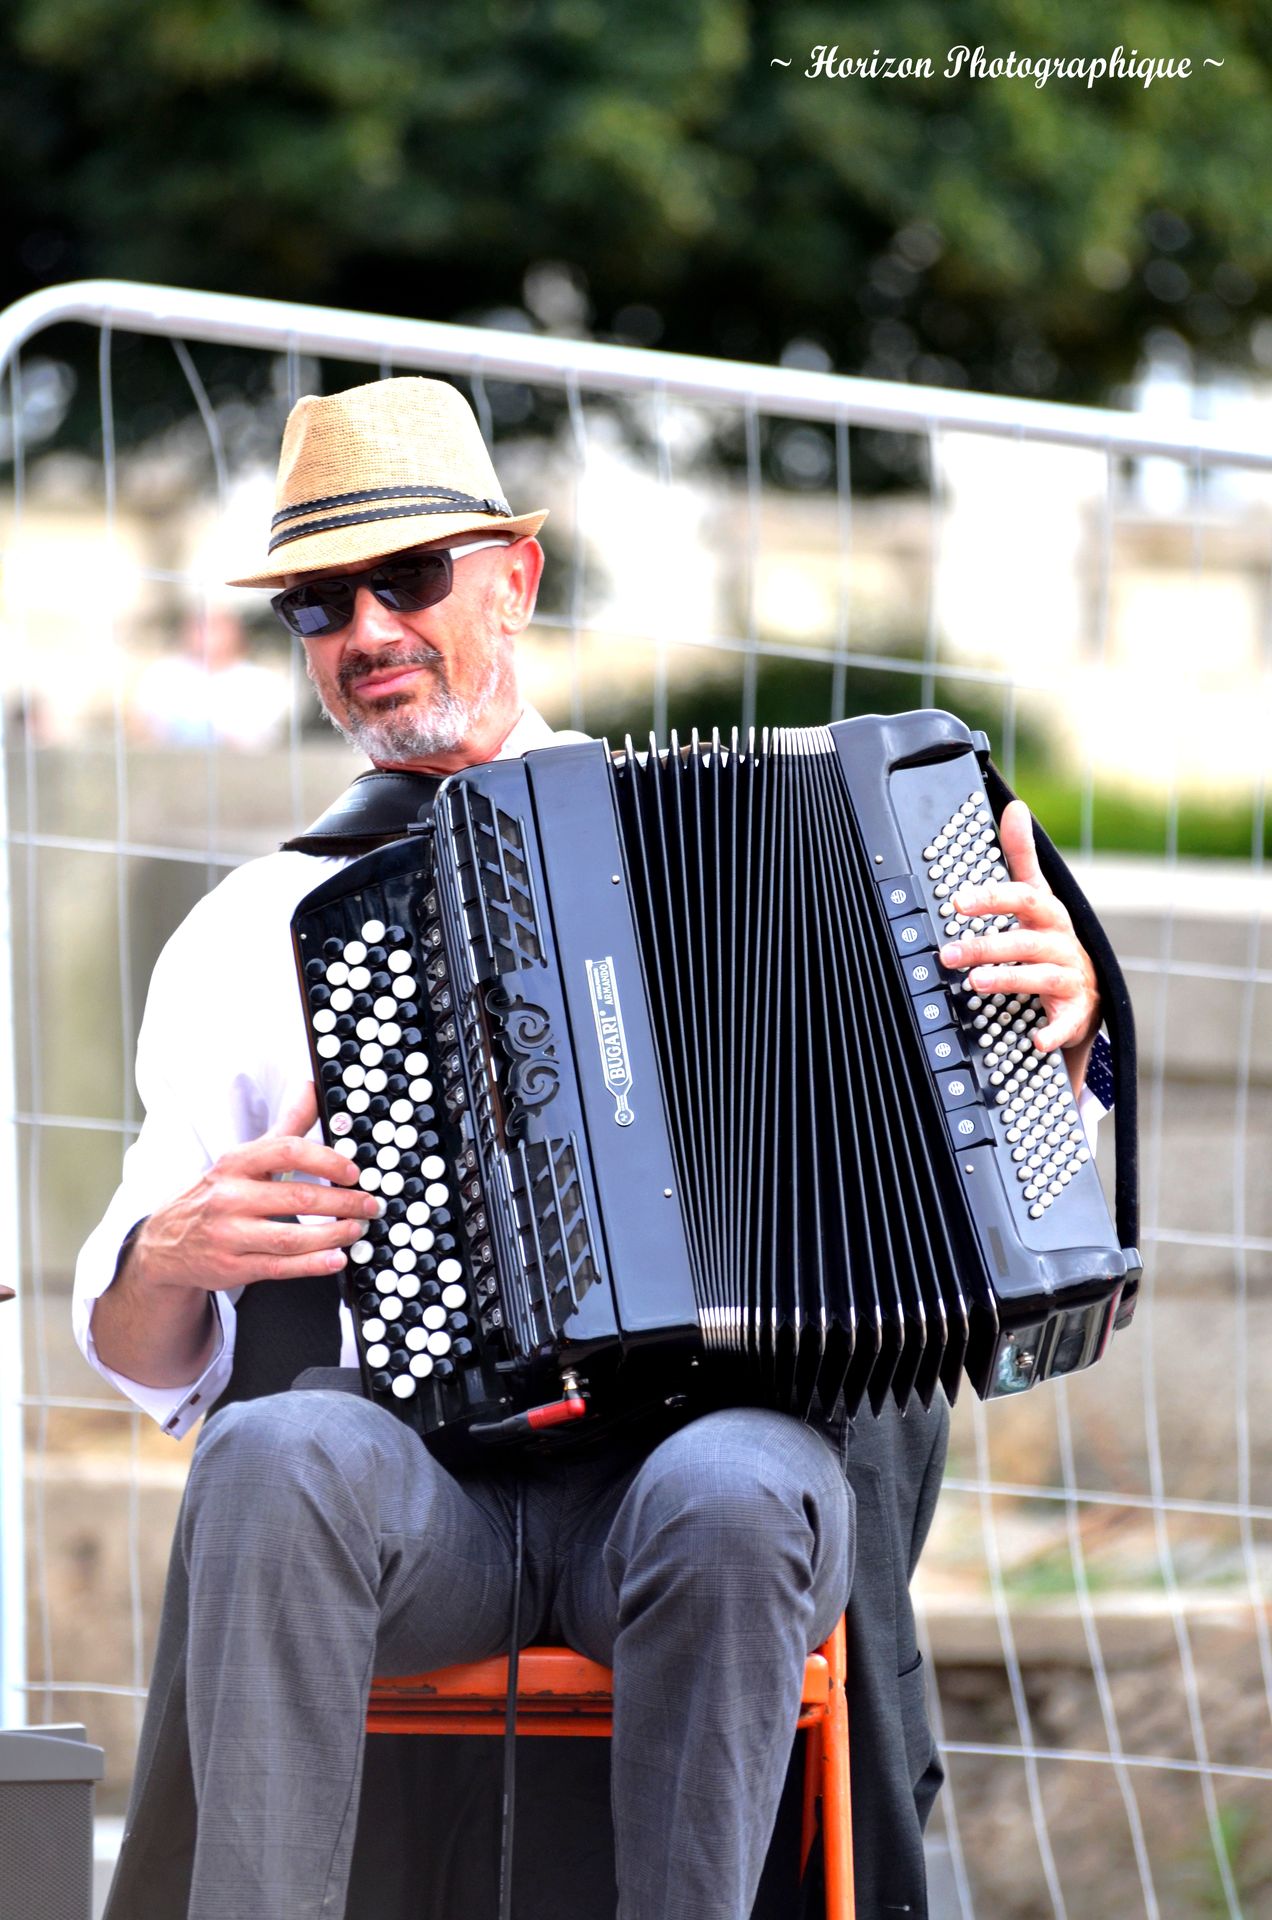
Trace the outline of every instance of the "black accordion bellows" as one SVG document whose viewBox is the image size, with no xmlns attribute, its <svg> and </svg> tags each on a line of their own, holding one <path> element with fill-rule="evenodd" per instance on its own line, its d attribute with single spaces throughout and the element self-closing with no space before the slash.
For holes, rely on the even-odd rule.
<svg viewBox="0 0 1272 1920">
<path fill-rule="evenodd" d="M 707 1349 L 751 1357 L 783 1406 L 832 1405 L 841 1389 L 854 1406 L 872 1381 L 876 1408 L 889 1389 L 903 1399 L 913 1386 L 929 1401 L 939 1376 L 955 1392 L 977 1307 L 962 1292 L 979 1265 L 926 1059 L 914 1049 L 908 1007 L 887 991 L 895 956 L 873 909 L 875 884 L 831 755 L 806 751 L 802 733 L 772 735 L 745 756 L 716 742 L 639 762 L 630 746 L 615 781 L 658 1057 Z M 982 1287 L 983 1343 L 992 1336 L 992 1304 Z"/>
<path fill-rule="evenodd" d="M 1139 1255 L 1118 1244 L 1061 1061 L 1038 1056 L 1029 1035 L 1042 1010 L 1024 998 L 976 995 L 937 962 L 957 887 L 1005 873 L 985 785 L 988 745 L 948 715 L 930 712 L 793 730 L 614 753 L 598 742 L 465 769 L 442 785 L 431 830 L 350 865 L 303 901 L 293 923 L 326 1129 L 387 1204 L 354 1256 L 350 1289 L 367 1387 L 445 1451 L 591 1413 L 594 1419 L 663 1403 L 759 1402 L 799 1413 L 955 1392 L 965 1370 L 981 1395 L 1014 1392 L 1097 1359 L 1133 1297 Z"/>
</svg>

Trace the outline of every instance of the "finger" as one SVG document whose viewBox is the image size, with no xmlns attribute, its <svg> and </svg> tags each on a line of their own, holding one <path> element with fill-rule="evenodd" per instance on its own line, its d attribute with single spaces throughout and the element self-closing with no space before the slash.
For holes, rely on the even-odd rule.
<svg viewBox="0 0 1272 1920">
<path fill-rule="evenodd" d="M 969 976 L 969 985 L 979 994 L 1005 993 L 1021 998 L 1032 997 L 1079 1002 L 1089 1010 L 1091 1004 L 1082 978 L 1071 969 L 1048 964 L 1033 965 L 989 966 L 978 968 L 974 979 Z"/>
<path fill-rule="evenodd" d="M 1046 963 L 1069 968 L 1079 978 L 1073 941 L 1064 934 L 1035 929 L 1018 928 L 999 933 L 979 935 L 963 934 L 940 949 L 939 958 L 942 964 L 950 969 L 967 968 L 983 964 L 998 966 L 1014 963 Z"/>
<path fill-rule="evenodd" d="M 1056 1017 L 1043 1027 L 1036 1029 L 1032 1037 L 1035 1048 L 1044 1053 L 1077 1045 L 1089 1038 L 1093 1030 L 1095 1016 L 1090 1009 L 1075 1001 L 1072 1007 L 1057 1010 Z"/>
<path fill-rule="evenodd" d="M 286 1094 L 278 1119 L 265 1137 L 306 1137 L 316 1124 L 318 1116 L 317 1100 L 315 1083 L 311 1079 Z"/>
<path fill-rule="evenodd" d="M 1028 926 L 1071 928 L 1071 920 L 1062 902 L 1044 885 L 1041 889 L 1030 883 L 1008 881 L 961 887 L 949 903 L 955 913 L 964 916 L 1012 915 Z"/>
<path fill-rule="evenodd" d="M 366 1233 L 366 1222 L 344 1219 L 303 1226 L 290 1221 L 238 1219 L 228 1225 L 227 1232 L 233 1243 L 233 1255 L 240 1258 L 275 1257 L 294 1257 L 321 1251 L 347 1248 Z"/>
<path fill-rule="evenodd" d="M 1046 890 L 1046 883 L 1039 865 L 1034 841 L 1032 820 L 1027 806 L 1021 800 L 1012 800 L 1004 810 L 998 825 L 999 838 L 1012 880 Z"/>
<path fill-rule="evenodd" d="M 359 1175 L 358 1167 L 349 1159 L 318 1141 L 308 1141 L 299 1137 L 268 1134 L 224 1156 L 220 1164 L 228 1171 L 250 1179 L 263 1180 L 285 1173 L 298 1173 L 345 1186 L 355 1185 Z"/>
<path fill-rule="evenodd" d="M 344 1251 L 336 1249 L 291 1256 L 260 1255 L 243 1257 L 236 1265 L 235 1277 L 224 1285 L 242 1285 L 265 1281 L 286 1280 L 340 1272 L 348 1265 L 348 1258 Z"/>
<path fill-rule="evenodd" d="M 338 1187 L 295 1181 L 287 1183 L 285 1196 L 280 1194 L 277 1183 L 265 1180 L 234 1177 L 219 1180 L 216 1197 L 218 1209 L 224 1214 L 254 1218 L 277 1217 L 285 1209 L 288 1213 L 362 1219 L 374 1217 L 383 1213 L 385 1203 L 360 1188 Z"/>
</svg>

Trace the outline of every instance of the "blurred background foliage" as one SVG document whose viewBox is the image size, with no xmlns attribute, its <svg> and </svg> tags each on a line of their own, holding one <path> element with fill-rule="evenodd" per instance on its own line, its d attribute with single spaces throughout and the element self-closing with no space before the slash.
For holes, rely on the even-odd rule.
<svg viewBox="0 0 1272 1920">
<path fill-rule="evenodd" d="M 1272 339 L 1251 339 L 1250 317 L 1272 287 L 1272 117 L 1267 112 L 1272 13 L 1252 0 L 1146 0 L 1118 11 L 1083 0 L 1058 11 L 1035 0 L 967 0 L 955 11 L 914 0 L 822 8 L 775 0 L 280 0 L 9 0 L 0 23 L 0 300 L 46 282 L 102 273 L 441 319 L 521 315 L 545 329 L 771 362 L 791 353 L 841 370 L 1010 393 L 1096 399 L 1133 373 L 1145 331 L 1161 321 L 1216 360 L 1272 356 Z M 939 77 L 954 40 L 1000 53 L 1108 55 L 1114 45 L 1195 63 L 1190 80 L 1047 83 Z M 905 81 L 805 79 L 810 48 L 832 41 L 846 54 L 931 55 L 937 78 Z"/>
</svg>

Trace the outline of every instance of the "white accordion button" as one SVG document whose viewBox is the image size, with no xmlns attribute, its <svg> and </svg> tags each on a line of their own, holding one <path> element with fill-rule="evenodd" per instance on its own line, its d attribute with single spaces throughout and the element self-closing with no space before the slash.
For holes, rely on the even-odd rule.
<svg viewBox="0 0 1272 1920">
<path fill-rule="evenodd" d="M 416 1050 L 407 1055 L 403 1064 L 404 1070 L 408 1076 L 414 1076 L 425 1073 L 429 1064 L 428 1058 L 423 1052 Z"/>
<path fill-rule="evenodd" d="M 393 1133 L 393 1142 L 401 1151 L 407 1151 L 416 1145 L 418 1138 L 417 1130 L 413 1126 L 407 1125 L 399 1125 Z"/>
<path fill-rule="evenodd" d="M 422 1202 L 417 1200 L 408 1205 L 406 1216 L 407 1221 L 414 1227 L 422 1226 L 430 1217 L 430 1209 Z"/>
<path fill-rule="evenodd" d="M 433 1359 L 426 1351 L 421 1353 L 415 1353 L 409 1363 L 409 1373 L 417 1378 L 427 1378 L 433 1370 Z"/>
<path fill-rule="evenodd" d="M 384 1057 L 384 1050 L 377 1040 L 370 1039 L 360 1048 L 360 1058 L 364 1066 L 369 1070 L 378 1069 Z"/>
<path fill-rule="evenodd" d="M 369 1366 L 378 1369 L 388 1364 L 390 1357 L 390 1348 L 381 1341 L 368 1347 L 366 1351 L 366 1359 Z"/>
<path fill-rule="evenodd" d="M 381 1192 L 393 1198 L 401 1193 L 404 1183 L 403 1176 L 394 1169 L 383 1174 L 381 1180 Z"/>
<path fill-rule="evenodd" d="M 376 1155 L 377 1164 L 386 1171 L 396 1168 L 400 1159 L 400 1152 L 394 1145 L 381 1146 Z"/>
<path fill-rule="evenodd" d="M 393 993 L 400 1000 L 410 999 L 416 991 L 416 982 L 411 975 L 403 973 L 397 975 L 393 982 Z"/>
<path fill-rule="evenodd" d="M 319 1034 L 327 1034 L 334 1030 L 336 1023 L 336 1014 L 328 1008 L 322 1008 L 314 1015 L 312 1024 L 315 1032 Z"/>
<path fill-rule="evenodd" d="M 411 1102 L 405 1099 L 397 1099 L 391 1105 L 389 1111 L 389 1119 L 399 1126 L 412 1120 L 414 1116 L 414 1108 Z"/>
<path fill-rule="evenodd" d="M 391 997 L 382 995 L 373 1002 L 372 1011 L 377 1021 L 390 1021 L 397 1013 L 397 1002 Z"/>
<path fill-rule="evenodd" d="M 445 1164 L 442 1158 L 436 1155 L 429 1155 L 422 1160 L 420 1170 L 421 1176 L 427 1180 L 436 1180 L 445 1174 Z"/>
<path fill-rule="evenodd" d="M 411 1232 L 410 1243 L 413 1249 L 418 1253 L 427 1252 L 433 1247 L 435 1237 L 433 1231 L 427 1227 L 418 1227 Z"/>
<path fill-rule="evenodd" d="M 332 993 L 330 1001 L 331 1010 L 338 1014 L 347 1011 L 351 1008 L 354 996 L 347 986 L 337 987 Z"/>
<path fill-rule="evenodd" d="M 342 957 L 351 967 L 360 966 L 366 959 L 367 949 L 364 943 L 358 940 L 352 940 L 344 947 Z"/>
<path fill-rule="evenodd" d="M 413 1352 L 419 1352 L 426 1348 L 427 1342 L 427 1332 L 422 1326 L 416 1326 L 407 1330 L 404 1337 L 406 1347 Z"/>
<path fill-rule="evenodd" d="M 417 1275 L 410 1273 L 403 1273 L 398 1277 L 397 1284 L 399 1294 L 402 1298 L 407 1300 L 415 1298 L 420 1291 L 421 1283 Z"/>
<path fill-rule="evenodd" d="M 358 1184 L 366 1191 L 375 1192 L 380 1188 L 382 1178 L 380 1170 L 375 1167 L 367 1167 L 360 1172 Z"/>
<path fill-rule="evenodd" d="M 411 1229 L 405 1221 L 398 1221 L 389 1228 L 388 1237 L 390 1244 L 396 1247 L 400 1247 L 408 1245 L 411 1239 Z"/>
<path fill-rule="evenodd" d="M 379 1065 L 367 1067 L 363 1084 L 371 1094 L 382 1092 L 387 1084 L 387 1075 Z"/>
<path fill-rule="evenodd" d="M 386 1020 L 381 1024 L 380 1037 L 381 1043 L 386 1047 L 396 1047 L 401 1039 L 401 1029 L 395 1020 Z"/>
<path fill-rule="evenodd" d="M 373 1343 L 384 1340 L 386 1333 L 386 1328 L 384 1323 L 380 1318 L 372 1316 L 366 1319 L 362 1325 L 362 1332 L 365 1340 Z"/>
<path fill-rule="evenodd" d="M 339 1054 L 340 1040 L 333 1033 L 326 1033 L 319 1036 L 316 1042 L 316 1051 L 320 1058 L 329 1059 L 335 1058 Z"/>
<path fill-rule="evenodd" d="M 365 1112 L 370 1103 L 370 1096 L 359 1086 L 348 1093 L 347 1104 L 350 1113 L 359 1114 Z"/>
<path fill-rule="evenodd" d="M 348 1135 L 353 1125 L 353 1117 L 346 1111 L 337 1111 L 331 1116 L 329 1124 L 332 1134 L 338 1138 Z"/>
<path fill-rule="evenodd" d="M 443 1289 L 441 1305 L 449 1311 L 457 1310 L 463 1307 L 467 1298 L 466 1291 L 463 1286 L 452 1284 Z"/>
<path fill-rule="evenodd" d="M 350 967 L 347 978 L 347 984 L 356 992 L 364 991 L 370 984 L 370 971 L 361 965 Z"/>
<path fill-rule="evenodd" d="M 364 1265 L 373 1258 L 373 1248 L 368 1240 L 362 1239 L 353 1243 L 349 1249 L 349 1257 L 355 1264 Z"/>
<path fill-rule="evenodd" d="M 408 1094 L 411 1100 L 418 1105 L 422 1104 L 430 1099 L 433 1090 L 431 1082 L 425 1078 L 413 1079 L 408 1088 Z"/>
<path fill-rule="evenodd" d="M 428 1351 L 432 1354 L 439 1357 L 449 1352 L 452 1344 L 450 1335 L 444 1331 L 439 1330 L 428 1334 Z"/>
<path fill-rule="evenodd" d="M 362 940 L 371 945 L 377 944 L 382 940 L 386 930 L 384 923 L 378 919 L 373 918 L 362 924 L 361 933 Z"/>
<path fill-rule="evenodd" d="M 343 1084 L 350 1089 L 361 1088 L 365 1080 L 365 1070 L 359 1063 L 353 1062 L 344 1068 L 341 1077 Z"/>
<path fill-rule="evenodd" d="M 408 1247 L 401 1247 L 393 1254 L 393 1265 L 399 1273 L 409 1273 L 416 1267 L 416 1255 L 413 1250 Z"/>
<path fill-rule="evenodd" d="M 330 963 L 327 968 L 325 977 L 328 984 L 333 987 L 342 987 L 348 984 L 350 969 L 342 960 L 337 960 Z"/>
<path fill-rule="evenodd" d="M 355 1159 L 357 1152 L 357 1143 L 349 1139 L 338 1139 L 333 1149 L 349 1160 Z"/>
<path fill-rule="evenodd" d="M 458 1260 L 451 1258 L 440 1262 L 437 1271 L 438 1279 L 444 1286 L 459 1281 L 462 1277 L 463 1268 Z"/>
<path fill-rule="evenodd" d="M 372 1130 L 372 1140 L 379 1146 L 386 1145 L 393 1141 L 395 1129 L 389 1119 L 382 1119 L 374 1124 Z"/>
<path fill-rule="evenodd" d="M 409 970 L 411 963 L 410 953 L 405 949 L 399 948 L 388 955 L 387 964 L 389 970 L 394 973 L 403 973 Z"/>
<path fill-rule="evenodd" d="M 435 1183 L 425 1188 L 424 1198 L 428 1205 L 433 1208 L 444 1206 L 449 1198 L 447 1189 L 442 1183 Z"/>
<path fill-rule="evenodd" d="M 446 1310 L 440 1304 L 434 1303 L 423 1309 L 422 1319 L 424 1327 L 429 1330 L 436 1330 L 445 1326 L 446 1320 Z"/>
<path fill-rule="evenodd" d="M 416 1384 L 410 1373 L 403 1373 L 395 1376 L 391 1385 L 391 1390 L 394 1396 L 400 1399 L 410 1398 L 414 1393 Z"/>
<path fill-rule="evenodd" d="M 380 1312 L 383 1319 L 388 1323 L 401 1317 L 402 1305 L 400 1298 L 394 1294 L 390 1294 L 383 1297 L 381 1301 Z"/>
</svg>

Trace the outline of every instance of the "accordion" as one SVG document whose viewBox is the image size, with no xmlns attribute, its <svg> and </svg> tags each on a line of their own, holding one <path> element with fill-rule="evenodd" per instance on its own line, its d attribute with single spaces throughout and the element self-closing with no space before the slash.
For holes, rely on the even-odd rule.
<svg viewBox="0 0 1272 1920">
<path fill-rule="evenodd" d="M 1141 1262 L 1115 1232 L 1063 1065 L 1031 1044 L 1040 1003 L 999 993 L 981 998 L 937 961 L 958 886 L 1004 876 L 987 742 L 946 713 L 929 711 L 802 729 L 614 752 L 598 741 L 465 768 L 442 783 L 430 826 L 350 864 L 303 899 L 291 923 L 325 1135 L 385 1206 L 351 1250 L 346 1282 L 366 1392 L 405 1418 L 444 1456 L 590 1417 L 594 1422 L 654 1408 L 758 1403 L 808 1415 L 955 1392 L 964 1372 L 980 1396 L 1008 1394 L 1091 1364 L 1129 1313 Z"/>
</svg>

